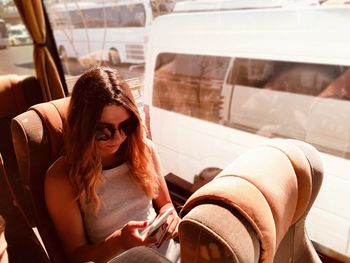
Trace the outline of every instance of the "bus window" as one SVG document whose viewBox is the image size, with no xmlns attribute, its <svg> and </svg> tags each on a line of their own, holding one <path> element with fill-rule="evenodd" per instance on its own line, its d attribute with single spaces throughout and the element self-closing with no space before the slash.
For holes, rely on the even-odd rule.
<svg viewBox="0 0 350 263">
<path fill-rule="evenodd" d="M 145 11 L 143 6 L 139 4 L 137 5 L 132 5 L 124 6 L 120 9 L 122 9 L 120 13 L 121 17 L 121 26 L 124 27 L 141 27 L 145 26 Z"/>
<path fill-rule="evenodd" d="M 30 75 L 35 75 L 33 56 L 33 51 L 32 40 L 19 14 L 16 6 L 12 0 L 7 2 L 6 5 L 0 6 L 0 75 L 7 74 Z"/>
<path fill-rule="evenodd" d="M 103 16 L 103 9 L 94 8 L 92 9 L 88 9 L 84 10 L 84 18 L 86 21 L 86 26 L 90 28 L 96 28 L 103 27 L 105 26 Z"/>
<path fill-rule="evenodd" d="M 111 8 L 108 8 L 103 11 L 105 11 L 106 21 L 106 26 L 109 27 L 120 27 L 121 25 L 121 21 L 120 8 L 116 6 L 112 6 Z"/>
<path fill-rule="evenodd" d="M 84 24 L 85 17 L 84 19 L 83 12 L 80 10 L 73 10 L 75 11 L 70 11 L 69 13 L 72 27 L 75 28 L 84 28 L 86 21 Z"/>
</svg>

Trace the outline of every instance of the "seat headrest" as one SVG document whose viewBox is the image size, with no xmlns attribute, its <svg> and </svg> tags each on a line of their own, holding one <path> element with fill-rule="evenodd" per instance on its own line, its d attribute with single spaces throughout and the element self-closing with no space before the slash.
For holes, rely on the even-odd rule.
<svg viewBox="0 0 350 263">
<path fill-rule="evenodd" d="M 51 146 L 51 158 L 55 159 L 59 157 L 62 152 L 62 148 L 64 141 L 64 133 L 66 128 L 67 122 L 67 114 L 70 100 L 70 96 L 66 98 L 64 98 L 48 102 L 35 105 L 29 109 L 36 112 L 39 116 L 42 121 L 44 126 L 48 129 L 50 138 Z"/>
<path fill-rule="evenodd" d="M 304 143 L 292 140 L 277 140 L 272 140 L 267 144 L 255 148 L 242 155 L 233 162 L 209 183 L 198 190 L 190 197 L 184 206 L 181 215 L 185 214 L 204 200 L 219 200 L 231 206 L 242 214 L 254 228 L 261 241 L 261 260 L 269 262 L 273 257 L 279 244 L 290 227 L 299 220 L 304 219 L 318 192 L 323 177 L 314 178 L 314 164 L 317 171 L 322 174 L 322 166 L 316 150 Z"/>
<path fill-rule="evenodd" d="M 12 117 L 17 115 L 27 110 L 29 106 L 33 105 L 42 101 L 42 97 L 40 85 L 39 81 L 35 77 L 31 76 L 11 74 L 12 75 L 6 75 L 0 76 L 0 118 L 8 117 Z"/>
<path fill-rule="evenodd" d="M 0 102 L 1 106 L 0 111 L 0 116 L 1 118 L 9 116 L 15 115 L 26 110 L 25 105 L 25 99 L 22 91 L 21 90 L 21 82 L 25 76 L 21 76 L 12 74 L 14 75 L 0 76 L 0 89 L 1 97 L 0 95 L 1 100 Z"/>
</svg>

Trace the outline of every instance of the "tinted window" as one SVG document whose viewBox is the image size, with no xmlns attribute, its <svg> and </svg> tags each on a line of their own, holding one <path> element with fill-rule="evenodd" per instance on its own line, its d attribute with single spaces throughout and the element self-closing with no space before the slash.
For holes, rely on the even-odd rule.
<svg viewBox="0 0 350 263">
<path fill-rule="evenodd" d="M 104 10 L 100 8 L 96 8 L 94 9 L 90 9 L 84 10 L 84 17 L 86 21 L 86 26 L 90 28 L 93 28 L 104 27 Z"/>
<path fill-rule="evenodd" d="M 133 5 L 129 4 L 131 5 L 126 6 L 122 6 L 120 7 L 121 11 L 120 14 L 121 22 L 121 26 L 126 27 L 140 27 L 144 26 L 145 20 L 145 12 L 143 7 L 141 4 Z"/>
<path fill-rule="evenodd" d="M 158 68 L 155 74 L 154 81 L 154 85 L 153 102 L 155 106 L 174 111 L 194 117 L 217 122 L 220 120 L 219 112 L 220 106 L 223 102 L 221 98 L 221 90 L 226 71 L 229 63 L 229 58 L 225 57 L 195 56 L 191 56 L 179 54 L 175 55 L 171 54 L 162 54 L 158 59 Z"/>
<path fill-rule="evenodd" d="M 75 28 L 84 28 L 84 16 L 82 11 L 80 10 L 69 11 L 72 26 Z"/>
<path fill-rule="evenodd" d="M 155 70 L 153 88 L 153 105 L 160 108 L 194 117 L 268 137 L 284 137 L 300 139 L 311 143 L 321 150 L 330 153 L 349 157 L 350 150 L 347 145 L 350 135 L 349 130 L 350 100 L 350 68 L 344 66 L 301 63 L 240 58 L 217 57 L 181 54 L 160 54 L 157 59 L 157 65 Z"/>
</svg>

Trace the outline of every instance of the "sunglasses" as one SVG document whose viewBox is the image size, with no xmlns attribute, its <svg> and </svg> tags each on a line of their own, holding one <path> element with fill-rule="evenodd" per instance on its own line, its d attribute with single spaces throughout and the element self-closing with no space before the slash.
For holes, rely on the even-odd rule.
<svg viewBox="0 0 350 263">
<path fill-rule="evenodd" d="M 114 137 L 115 133 L 118 131 L 120 137 L 121 132 L 122 132 L 127 136 L 128 136 L 133 133 L 136 129 L 138 124 L 136 119 L 133 117 L 131 117 L 126 120 L 120 123 L 116 129 L 113 124 L 107 123 L 99 123 L 97 126 L 95 135 L 95 139 L 98 141 L 107 141 Z"/>
</svg>

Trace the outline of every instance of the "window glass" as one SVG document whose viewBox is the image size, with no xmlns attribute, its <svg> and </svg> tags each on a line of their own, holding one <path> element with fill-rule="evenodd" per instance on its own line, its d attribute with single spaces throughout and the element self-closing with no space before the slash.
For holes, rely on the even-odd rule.
<svg viewBox="0 0 350 263">
<path fill-rule="evenodd" d="M 69 12 L 70 20 L 73 28 L 84 28 L 86 24 L 87 27 L 86 18 L 84 16 L 84 12 L 83 14 L 82 10 L 74 10 Z"/>
<path fill-rule="evenodd" d="M 158 107 L 188 115 L 194 117 L 212 121 L 219 122 L 220 118 L 219 113 L 220 106 L 223 102 L 221 98 L 221 91 L 225 75 L 229 62 L 229 58 L 225 57 L 215 57 L 194 55 L 172 54 L 161 54 L 157 60 L 158 68 L 155 74 L 154 79 L 153 104 Z"/>
<path fill-rule="evenodd" d="M 215 123 L 268 137 L 283 137 L 299 139 L 311 143 L 322 151 L 338 155 L 350 157 L 350 150 L 347 144 L 348 140 L 348 117 L 350 113 L 348 83 L 350 72 L 349 67 L 338 65 L 326 65 L 240 58 L 235 58 L 165 53 L 158 56 L 154 75 L 153 92 L 153 105 L 163 109 L 176 112 Z"/>
<path fill-rule="evenodd" d="M 88 9 L 84 10 L 84 17 L 86 21 L 86 26 L 91 28 L 95 28 L 104 27 L 104 9 L 100 8 L 101 9 L 95 8 L 97 9 Z"/>
<path fill-rule="evenodd" d="M 71 1 L 59 1 L 45 0 L 44 3 L 49 19 L 65 75 L 69 91 L 71 91 L 76 79 L 87 69 L 95 65 L 106 65 L 118 68 L 127 80 L 137 78 L 141 84 L 143 79 L 146 47 L 149 37 L 150 27 L 154 18 L 154 8 L 161 4 L 155 3 L 151 4 L 141 0 L 137 1 L 81 1 L 77 0 Z M 173 5 L 172 0 L 161 1 L 162 6 Z"/>
<path fill-rule="evenodd" d="M 113 6 L 109 8 L 105 8 L 106 23 L 108 27 L 120 27 L 122 26 L 121 21 L 121 17 L 120 13 L 121 13 L 120 7 L 116 6 Z"/>
<path fill-rule="evenodd" d="M 126 27 L 140 27 L 144 26 L 145 20 L 145 13 L 144 9 L 142 5 L 138 4 L 139 5 L 126 5 L 121 7 L 122 11 L 120 12 L 121 22 L 121 26 Z"/>
<path fill-rule="evenodd" d="M 0 75 L 10 74 L 29 75 L 35 75 L 33 59 L 33 54 L 32 39 L 23 22 L 13 1 L 0 2 Z"/>
</svg>

